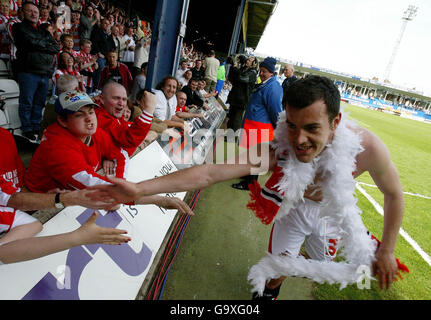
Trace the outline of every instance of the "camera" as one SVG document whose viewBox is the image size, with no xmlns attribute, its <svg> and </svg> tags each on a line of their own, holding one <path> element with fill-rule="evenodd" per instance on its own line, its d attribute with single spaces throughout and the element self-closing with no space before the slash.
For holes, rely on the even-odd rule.
<svg viewBox="0 0 431 320">
<path fill-rule="evenodd" d="M 248 59 L 248 56 L 244 54 L 236 54 L 231 56 L 230 56 L 226 59 L 226 63 L 228 64 L 232 64 L 232 65 L 236 64 L 238 68 L 239 68 L 243 67 L 246 63 Z"/>
</svg>

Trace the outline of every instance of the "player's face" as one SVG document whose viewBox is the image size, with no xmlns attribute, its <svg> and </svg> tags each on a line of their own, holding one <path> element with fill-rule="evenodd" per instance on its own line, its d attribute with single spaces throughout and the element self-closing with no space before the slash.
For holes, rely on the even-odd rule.
<svg viewBox="0 0 431 320">
<path fill-rule="evenodd" d="M 93 106 L 85 106 L 80 108 L 77 112 L 68 116 L 66 120 L 59 120 L 60 124 L 64 127 L 73 135 L 83 141 L 96 132 L 97 128 L 97 118 Z"/>
<path fill-rule="evenodd" d="M 116 118 L 120 118 L 123 116 L 124 110 L 127 106 L 126 107 L 127 99 L 127 94 L 125 88 L 121 86 L 112 86 L 101 96 L 103 105 L 105 109 L 108 113 Z"/>
<path fill-rule="evenodd" d="M 328 143 L 332 140 L 334 132 L 341 119 L 341 113 L 329 123 L 327 108 L 323 100 L 316 101 L 307 107 L 300 109 L 293 108 L 286 104 L 286 120 L 289 140 L 297 158 L 300 161 L 306 163 L 311 161 L 323 151 Z"/>
</svg>

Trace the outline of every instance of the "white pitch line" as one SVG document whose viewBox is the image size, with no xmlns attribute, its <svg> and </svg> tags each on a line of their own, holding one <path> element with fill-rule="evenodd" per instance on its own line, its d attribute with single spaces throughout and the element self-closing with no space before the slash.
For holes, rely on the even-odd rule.
<svg viewBox="0 0 431 320">
<path fill-rule="evenodd" d="M 431 199 L 431 197 L 429 196 L 422 195 L 420 194 L 408 192 L 404 192 L 402 193 L 407 194 L 409 195 L 423 198 L 427 199 Z M 377 186 L 375 185 L 362 182 L 356 182 L 362 185 L 368 186 L 370 187 L 377 188 Z"/>
<path fill-rule="evenodd" d="M 401 228 L 400 229 L 400 233 L 403 238 L 412 246 L 427 263 L 431 266 L 431 258 L 418 244 L 414 239 L 410 237 L 410 235 Z M 384 212 L 382 207 L 360 186 L 357 182 L 356 187 L 370 202 L 374 207 L 378 213 L 384 216 Z"/>
</svg>

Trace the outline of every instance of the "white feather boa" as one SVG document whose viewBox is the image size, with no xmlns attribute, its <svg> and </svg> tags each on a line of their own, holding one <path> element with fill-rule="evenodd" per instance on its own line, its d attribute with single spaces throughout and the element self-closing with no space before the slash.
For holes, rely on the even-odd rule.
<svg viewBox="0 0 431 320">
<path fill-rule="evenodd" d="M 356 272 L 361 265 L 370 267 L 375 258 L 374 256 L 377 244 L 368 234 L 360 216 L 361 212 L 356 204 L 355 191 L 355 182 L 352 175 L 356 167 L 356 155 L 363 151 L 360 136 L 345 126 L 355 127 L 355 123 L 346 119 L 343 113 L 340 124 L 335 131 L 333 140 L 318 157 L 314 158 L 311 163 L 303 163 L 297 160 L 288 140 L 286 118 L 284 110 L 280 115 L 272 145 L 276 151 L 276 155 L 286 159 L 278 164 L 282 167 L 283 176 L 278 185 L 279 190 L 284 192 L 284 198 L 275 219 L 279 219 L 288 214 L 290 209 L 294 208 L 299 201 L 304 201 L 303 196 L 308 186 L 313 183 L 316 173 L 321 174 L 321 180 L 318 184 L 322 190 L 323 196 L 320 213 L 321 218 L 326 217 L 339 228 L 341 239 L 338 243 L 338 256 L 345 258 L 343 262 L 308 260 L 301 256 L 293 257 L 268 254 L 250 269 L 248 279 L 253 286 L 253 290 L 262 295 L 267 280 L 274 279 L 284 276 L 296 276 L 309 278 L 317 282 L 340 283 L 340 290 L 347 285 L 355 282 L 360 278 Z"/>
</svg>

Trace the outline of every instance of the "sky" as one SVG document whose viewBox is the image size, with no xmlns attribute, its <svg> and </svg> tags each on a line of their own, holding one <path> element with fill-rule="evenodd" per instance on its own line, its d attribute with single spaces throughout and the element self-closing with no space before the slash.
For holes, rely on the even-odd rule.
<svg viewBox="0 0 431 320">
<path fill-rule="evenodd" d="M 418 7 L 417 15 L 413 20 L 408 22 L 389 77 L 391 83 L 423 91 L 425 95 L 431 96 L 431 0 L 279 0 L 276 8 L 267 25 L 256 49 L 255 53 L 299 62 L 367 78 L 377 77 L 382 80 L 403 24 L 402 15 L 410 4 Z"/>
</svg>

